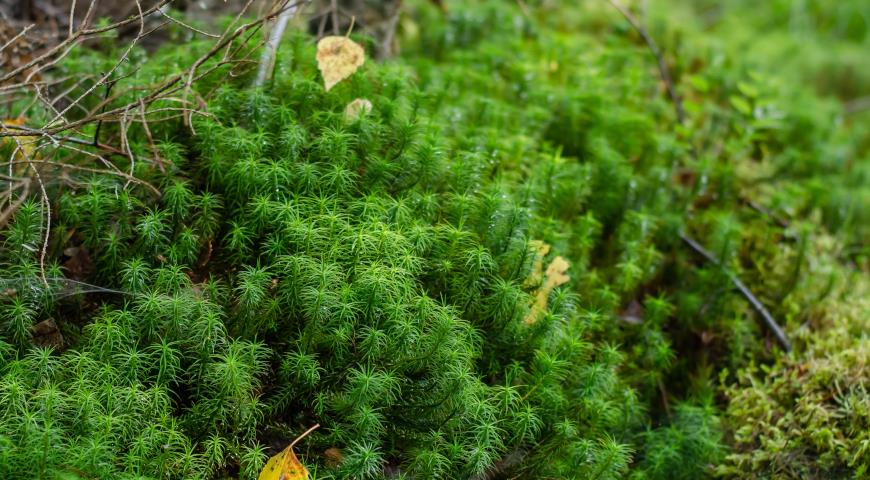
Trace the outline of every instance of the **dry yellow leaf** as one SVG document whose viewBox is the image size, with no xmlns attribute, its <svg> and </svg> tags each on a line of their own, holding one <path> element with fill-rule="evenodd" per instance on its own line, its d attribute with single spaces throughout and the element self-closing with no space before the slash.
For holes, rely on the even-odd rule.
<svg viewBox="0 0 870 480">
<path fill-rule="evenodd" d="M 351 122 L 357 120 L 359 117 L 368 113 L 372 110 L 373 106 L 370 100 L 362 98 L 357 98 L 348 104 L 344 113 L 345 120 Z"/>
<path fill-rule="evenodd" d="M 565 273 L 571 265 L 562 256 L 556 256 L 548 267 L 546 273 L 546 278 L 544 288 L 551 290 L 556 287 L 568 282 L 570 279 Z"/>
<path fill-rule="evenodd" d="M 529 246 L 535 256 L 531 272 L 526 282 L 526 286 L 534 286 L 540 284 L 543 277 L 543 258 L 549 253 L 551 246 L 542 241 L 538 240 L 529 240 Z"/>
<path fill-rule="evenodd" d="M 566 273 L 570 266 L 569 262 L 561 256 L 556 256 L 546 269 L 545 276 L 543 283 L 538 290 L 533 304 L 528 314 L 524 320 L 525 324 L 530 325 L 536 322 L 541 312 L 546 309 L 549 296 L 553 289 L 568 282 L 570 278 Z"/>
<path fill-rule="evenodd" d="M 9 137 L 5 137 L 5 142 L 10 142 L 16 145 L 16 160 L 23 160 L 33 159 L 33 155 L 35 152 L 34 139 L 39 137 L 13 135 Z M 26 119 L 21 117 L 19 118 L 2 120 L 2 123 L 7 126 L 16 127 L 24 127 Z"/>
<path fill-rule="evenodd" d="M 340 36 L 327 36 L 318 41 L 316 57 L 319 69 L 323 77 L 326 91 L 330 90 L 333 86 L 351 75 L 364 63 L 365 55 L 363 47 L 348 38 Z"/>
<path fill-rule="evenodd" d="M 17 126 L 19 127 L 24 126 L 26 118 L 20 117 L 18 118 L 11 118 L 3 120 L 3 123 L 8 126 Z"/>
<path fill-rule="evenodd" d="M 307 470 L 298 459 L 293 451 L 293 445 L 290 445 L 283 451 L 269 459 L 259 476 L 259 480 L 308 480 L 309 474 Z"/>
</svg>

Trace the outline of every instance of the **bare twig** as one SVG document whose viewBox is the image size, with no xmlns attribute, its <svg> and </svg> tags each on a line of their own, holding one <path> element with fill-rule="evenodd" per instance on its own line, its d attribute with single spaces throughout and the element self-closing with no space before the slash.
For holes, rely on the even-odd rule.
<svg viewBox="0 0 870 480">
<path fill-rule="evenodd" d="M 44 284 L 48 287 L 48 283 L 46 279 L 45 268 L 45 259 L 47 252 L 51 229 L 51 207 L 49 198 L 43 181 L 39 171 L 32 162 L 28 162 L 28 166 L 33 172 L 40 190 L 41 196 L 41 204 L 44 211 L 45 227 L 45 232 L 43 236 L 43 243 L 40 252 L 39 260 L 40 272 L 40 276 Z"/>
<path fill-rule="evenodd" d="M 98 120 L 107 120 L 116 121 L 119 116 L 143 105 L 148 106 L 152 103 L 179 92 L 184 96 L 190 95 L 192 84 L 223 65 L 238 61 L 230 57 L 230 49 L 219 62 L 203 72 L 198 72 L 199 67 L 223 49 L 231 47 L 234 41 L 247 32 L 253 33 L 266 22 L 283 14 L 288 10 L 293 10 L 311 0 L 300 0 L 288 3 L 285 0 L 283 7 L 273 11 L 253 21 L 232 29 L 253 1 L 248 0 L 247 4 L 211 49 L 193 63 L 189 68 L 159 84 L 148 87 L 146 95 L 129 104 L 102 111 L 104 107 L 126 92 L 112 96 L 95 106 L 91 113 L 73 121 L 63 121 L 47 125 L 39 130 L 39 134 L 53 136 L 64 131 L 73 130 Z M 95 29 L 80 30 L 73 35 L 80 38 L 84 35 L 109 31 L 108 27 Z M 143 17 L 154 11 L 158 7 L 164 5 L 169 0 L 165 0 L 142 12 L 138 17 Z M 59 46 L 40 57 L 43 61 L 49 60 L 52 54 L 62 50 Z M 118 27 L 132 23 L 137 19 L 129 19 L 112 25 Z M 64 47 L 71 48 L 76 44 L 68 39 L 63 42 Z M 193 114 L 195 109 L 187 109 L 187 120 Z M 11 136 L 16 134 L 3 131 L 0 136 Z M 1 78 L 11 77 L 15 72 L 11 72 Z M 91 87 L 85 94 L 91 93 L 95 87 Z M 36 58 L 32 63 L 34 65 L 38 63 Z M 103 81 L 108 77 L 103 75 Z M 154 113 L 156 109 L 149 112 Z"/>
<path fill-rule="evenodd" d="M 108 72 L 101 76 L 100 80 L 89 89 L 83 93 L 67 107 L 56 115 L 47 125 L 50 125 L 62 118 L 66 112 L 81 101 L 101 84 L 107 81 L 115 71 L 125 62 L 135 46 L 143 36 L 144 32 L 144 20 L 145 14 L 143 14 L 139 0 L 135 1 L 139 14 L 138 18 L 140 26 L 138 35 L 132 40 L 119 59 Z"/>
<path fill-rule="evenodd" d="M 92 29 L 87 28 L 89 23 L 83 23 L 82 28 L 63 41 L 49 49 L 46 52 L 0 77 L 0 85 L 37 65 L 43 64 L 63 50 L 75 45 L 82 39 L 118 29 L 125 26 L 139 21 L 146 16 L 152 13 L 158 9 L 171 2 L 171 0 L 162 0 L 143 12 L 140 16 L 129 18 L 109 25 L 104 27 Z M 92 2 L 88 17 L 90 16 L 95 6 L 95 2 Z"/>
<path fill-rule="evenodd" d="M 23 28 L 22 31 L 17 34 L 10 39 L 0 47 L 0 52 L 2 52 L 11 45 L 18 41 L 21 38 L 31 29 L 35 26 L 35 24 L 31 24 Z"/>
<path fill-rule="evenodd" d="M 528 7 L 523 0 L 516 0 L 517 4 L 520 9 L 520 10 L 524 17 L 528 18 L 532 18 L 529 10 Z"/>
<path fill-rule="evenodd" d="M 289 20 L 295 16 L 298 7 L 294 6 L 293 7 L 284 9 L 277 19 L 275 25 L 271 31 L 260 60 L 258 72 L 254 83 L 254 87 L 261 88 L 267 78 L 271 76 L 274 69 L 278 47 Z"/>
<path fill-rule="evenodd" d="M 683 233 L 680 233 L 680 239 L 709 262 L 722 268 L 728 276 L 734 285 L 762 318 L 767 326 L 775 336 L 777 341 L 785 351 L 790 351 L 791 345 L 783 330 L 761 302 L 756 298 L 745 284 L 734 274 L 724 267 L 716 257 L 697 242 Z"/>
<path fill-rule="evenodd" d="M 288 448 L 292 449 L 296 444 L 307 436 L 315 430 L 319 428 L 320 424 L 318 423 L 311 427 L 307 430 L 301 434 L 295 439 L 291 443 L 288 447 Z"/>
<path fill-rule="evenodd" d="M 5 227 L 11 217 L 26 200 L 28 196 L 30 187 L 30 183 L 29 179 L 26 179 L 21 185 L 23 188 L 17 200 L 4 209 L 0 214 L 0 228 Z"/>
<path fill-rule="evenodd" d="M 745 202 L 750 208 L 772 220 L 775 224 L 784 229 L 789 227 L 789 222 L 778 215 L 774 212 L 760 205 L 754 201 L 750 199 L 744 199 Z"/>
<path fill-rule="evenodd" d="M 678 94 L 669 72 L 665 59 L 654 40 L 643 25 L 638 22 L 628 9 L 616 0 L 605 0 L 619 11 L 632 27 L 641 37 L 656 60 L 661 78 L 664 83 L 670 97 L 674 106 L 677 119 L 680 124 L 684 123 L 685 119 L 685 111 L 683 107 L 682 100 Z"/>
<path fill-rule="evenodd" d="M 76 8 L 76 0 L 72 0 L 69 15 L 68 36 L 72 36 L 74 33 L 74 24 L 75 24 L 74 20 Z M 95 3 L 93 1 L 92 5 Z"/>
<path fill-rule="evenodd" d="M 101 128 L 104 120 L 98 119 L 94 134 L 93 145 L 98 145 Z M 114 81 L 109 81 L 105 83 L 105 92 L 103 100 L 109 99 L 108 98 L 115 83 Z"/>
<path fill-rule="evenodd" d="M 203 31 L 192 26 L 186 23 L 171 16 L 162 9 L 156 11 L 169 20 L 183 27 L 192 31 L 211 38 L 220 38 L 220 36 L 218 35 Z"/>
<path fill-rule="evenodd" d="M 147 140 L 154 156 L 154 158 L 161 173 L 165 174 L 166 172 L 164 167 L 163 160 L 160 156 L 159 150 L 155 143 L 146 118 L 146 108 L 143 102 L 140 101 L 140 107 L 139 112 L 141 116 L 141 124 Z"/>
<path fill-rule="evenodd" d="M 146 187 L 154 193 L 158 197 L 162 195 L 159 189 L 147 182 L 120 171 L 108 170 L 103 170 L 66 163 L 39 159 L 35 159 L 31 161 L 17 161 L 5 162 L 9 164 L 26 164 L 31 163 L 36 165 L 43 164 L 55 166 L 64 169 L 68 169 L 92 173 L 118 176 L 126 179 L 134 183 L 140 184 Z"/>
</svg>

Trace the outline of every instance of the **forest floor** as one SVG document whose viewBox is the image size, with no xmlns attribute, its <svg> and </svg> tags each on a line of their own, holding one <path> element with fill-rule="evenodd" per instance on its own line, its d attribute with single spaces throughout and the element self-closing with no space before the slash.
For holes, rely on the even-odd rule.
<svg viewBox="0 0 870 480">
<path fill-rule="evenodd" d="M 401 2 L 259 2 L 159 2 L 68 2 L 44 0 L 0 5 L 0 156 L 4 189 L 0 205 L 0 478 L 254 478 L 278 464 L 295 478 L 864 478 L 870 463 L 870 155 L 870 4 L 863 0 L 686 1 L 672 0 Z M 262 53 L 283 8 L 296 14 L 283 36 Z"/>
</svg>

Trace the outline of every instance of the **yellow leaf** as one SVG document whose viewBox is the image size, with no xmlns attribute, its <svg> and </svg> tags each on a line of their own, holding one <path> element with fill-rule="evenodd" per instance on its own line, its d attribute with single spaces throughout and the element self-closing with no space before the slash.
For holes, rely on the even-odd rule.
<svg viewBox="0 0 870 480">
<path fill-rule="evenodd" d="M 33 156 L 35 152 L 35 139 L 39 137 L 14 135 L 9 137 L 5 137 L 5 142 L 13 143 L 16 148 L 16 160 L 29 160 L 34 158 Z M 7 126 L 16 127 L 24 127 L 26 118 L 21 117 L 21 118 L 2 120 L 2 123 Z"/>
<path fill-rule="evenodd" d="M 552 289 L 568 282 L 570 279 L 565 273 L 571 265 L 562 256 L 556 256 L 547 268 L 546 275 L 545 288 Z"/>
<path fill-rule="evenodd" d="M 327 36 L 318 41 L 316 57 L 319 69 L 323 77 L 326 91 L 330 90 L 333 86 L 351 75 L 364 63 L 365 57 L 364 48 L 348 38 L 339 36 Z"/>
<path fill-rule="evenodd" d="M 373 106 L 370 100 L 362 98 L 357 98 L 348 104 L 345 110 L 344 115 L 345 119 L 351 122 L 357 120 L 359 117 L 368 113 L 372 110 Z"/>
<path fill-rule="evenodd" d="M 560 256 L 556 256 L 552 261 L 547 268 L 545 275 L 544 282 L 538 290 L 533 304 L 528 314 L 524 320 L 525 324 L 530 325 L 536 322 L 541 312 L 546 309 L 549 296 L 553 289 L 569 281 L 570 277 L 566 273 L 570 266 L 569 262 Z"/>
<path fill-rule="evenodd" d="M 259 480 L 308 480 L 309 474 L 307 470 L 296 457 L 292 449 L 293 445 L 290 445 L 283 451 L 269 459 L 259 476 Z"/>
<path fill-rule="evenodd" d="M 551 246 L 542 241 L 538 240 L 529 240 L 529 245 L 534 255 L 535 255 L 531 273 L 526 281 L 526 286 L 534 286 L 539 284 L 543 277 L 543 258 L 549 253 Z"/>
</svg>

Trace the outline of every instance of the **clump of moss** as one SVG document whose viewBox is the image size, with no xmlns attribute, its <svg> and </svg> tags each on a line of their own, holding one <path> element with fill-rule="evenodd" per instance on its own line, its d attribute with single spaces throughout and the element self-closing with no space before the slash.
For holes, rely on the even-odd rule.
<svg viewBox="0 0 870 480">
<path fill-rule="evenodd" d="M 694 31 L 698 50 L 682 50 L 667 34 L 662 44 L 684 55 L 675 73 L 686 98 L 687 124 L 675 128 L 670 101 L 661 94 L 646 48 L 610 9 L 543 6 L 538 19 L 510 3 L 484 0 L 454 7 L 446 15 L 426 3 L 413 4 L 413 18 L 430 27 L 407 38 L 404 57 L 382 65 L 370 64 L 328 92 L 322 88 L 310 38 L 296 34 L 282 44 L 278 75 L 265 89 L 250 89 L 250 73 L 222 66 L 194 84 L 206 107 L 189 125 L 174 116 L 128 132 L 135 163 L 116 158 L 119 169 L 155 186 L 156 192 L 123 176 L 76 172 L 47 183 L 53 225 L 42 261 L 47 209 L 37 200 L 24 202 L 4 232 L 0 260 L 9 289 L 0 302 L 0 477 L 29 479 L 36 464 L 42 477 L 159 478 L 254 478 L 268 457 L 316 422 L 322 427 L 307 438 L 298 455 L 319 478 L 479 478 L 496 475 L 553 478 L 684 478 L 742 474 L 746 469 L 816 475 L 863 471 L 861 344 L 850 339 L 860 303 L 842 303 L 835 286 L 817 280 L 857 272 L 867 260 L 853 247 L 867 232 L 852 227 L 861 214 L 852 196 L 861 164 L 837 171 L 838 151 L 861 152 L 861 145 L 833 124 L 839 108 L 802 88 L 782 92 L 777 80 L 720 60 L 740 58 Z M 118 71 L 122 86 L 147 85 L 185 66 L 210 44 L 201 41 L 162 50 Z M 797 341 L 792 357 L 778 352 L 745 301 L 730 285 L 731 274 L 744 279 Z M 113 56 L 90 52 L 71 55 L 57 73 L 69 75 L 111 64 Z M 539 297 L 544 271 L 558 256 L 569 279 Z M 679 241 L 687 233 L 709 248 L 720 264 L 706 262 Z M 359 97 L 372 101 L 372 111 L 353 120 L 342 112 Z M 832 378 L 841 381 L 843 396 L 824 396 L 823 387 Z M 118 126 L 106 123 L 100 136 L 107 142 L 120 138 Z M 56 159 L 80 158 L 75 150 L 60 147 Z M 61 84 L 75 94 L 93 85 Z M 95 109 L 101 98 L 85 98 L 83 106 Z M 827 330 L 818 342 L 810 331 Z"/>
<path fill-rule="evenodd" d="M 726 419 L 733 433 L 734 450 L 717 470 L 721 476 L 735 478 L 834 478 L 865 475 L 870 464 L 867 448 L 869 427 L 866 364 L 870 357 L 870 348 L 866 338 L 868 309 L 866 281 L 854 278 L 847 290 L 839 290 L 834 298 L 815 307 L 812 322 L 801 330 L 799 339 L 806 345 L 797 354 L 782 359 L 774 365 L 751 365 L 736 372 L 736 381 L 724 383 L 723 390 L 729 399 Z"/>
</svg>

